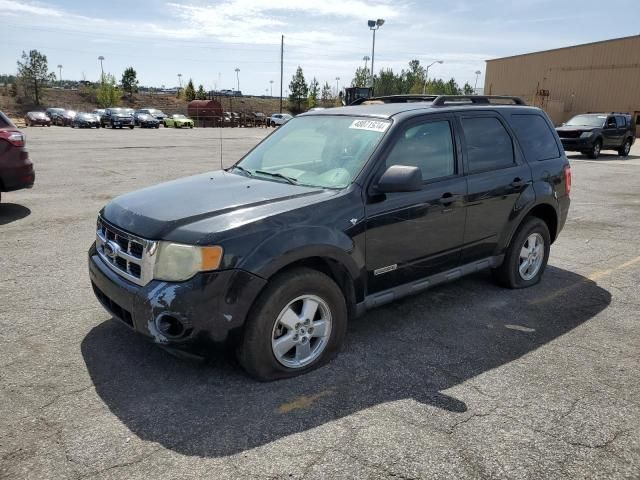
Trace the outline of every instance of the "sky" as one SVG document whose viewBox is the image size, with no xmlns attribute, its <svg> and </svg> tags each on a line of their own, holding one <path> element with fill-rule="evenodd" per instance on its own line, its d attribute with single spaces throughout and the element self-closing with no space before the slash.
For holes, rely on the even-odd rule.
<svg viewBox="0 0 640 480">
<path fill-rule="evenodd" d="M 440 59 L 429 71 L 429 77 L 454 78 L 461 85 L 468 81 L 474 87 L 476 71 L 481 70 L 477 87 L 483 86 L 485 60 L 500 57 L 632 35 L 640 34 L 640 5 L 637 0 L 620 0 L 614 3 L 586 0 L 449 1 L 385 0 L 170 0 L 66 0 L 36 1 L 0 0 L 0 73 L 16 73 L 16 62 L 23 50 L 37 49 L 47 56 L 50 68 L 58 74 L 57 65 L 62 64 L 62 79 L 98 80 L 100 76 L 99 56 L 104 56 L 104 70 L 120 78 L 125 68 L 133 65 L 142 86 L 178 86 L 180 72 L 183 83 L 192 78 L 196 87 L 202 83 L 206 89 L 235 89 L 239 86 L 246 95 L 278 94 L 280 78 L 280 39 L 285 35 L 284 66 L 284 94 L 297 67 L 302 66 L 307 82 L 315 76 L 321 84 L 328 80 L 333 89 L 349 84 L 357 67 L 364 65 L 363 56 L 371 57 L 372 35 L 366 20 L 381 18 L 386 22 L 376 33 L 375 70 L 390 68 L 399 71 L 415 58 L 425 65 Z"/>
</svg>

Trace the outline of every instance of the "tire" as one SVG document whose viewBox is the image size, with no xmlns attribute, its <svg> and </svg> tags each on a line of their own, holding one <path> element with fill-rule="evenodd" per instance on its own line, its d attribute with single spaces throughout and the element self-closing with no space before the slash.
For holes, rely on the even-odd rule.
<svg viewBox="0 0 640 480">
<path fill-rule="evenodd" d="M 278 275 L 272 279 L 251 308 L 237 352 L 238 360 L 250 376 L 260 381 L 268 381 L 292 377 L 306 373 L 325 364 L 335 357 L 343 343 L 347 326 L 347 308 L 345 299 L 339 287 L 332 279 L 320 272 L 306 268 L 297 268 Z M 302 314 L 301 307 L 306 304 L 317 305 L 315 316 L 307 324 L 303 318 L 289 328 L 279 321 L 285 311 L 296 316 Z M 274 352 L 274 341 L 291 335 L 290 350 L 282 353 L 279 360 Z M 310 355 L 300 358 L 300 365 L 292 366 L 291 363 L 297 363 L 296 352 L 304 353 L 304 344 Z M 325 322 L 325 337 L 318 336 L 323 317 Z M 305 329 L 312 325 L 315 318 L 316 334 Z M 296 343 L 292 338 L 301 338 Z M 297 308 L 301 313 L 294 313 Z"/>
<path fill-rule="evenodd" d="M 619 156 L 625 157 L 628 156 L 630 151 L 632 142 L 631 139 L 626 139 L 623 145 L 618 151 Z"/>
<path fill-rule="evenodd" d="M 190 125 L 189 128 L 192 129 L 193 129 L 193 125 Z"/>
<path fill-rule="evenodd" d="M 111 127 L 113 129 L 117 128 L 116 127 L 116 126 L 112 124 Z"/>
<path fill-rule="evenodd" d="M 515 289 L 531 287 L 539 282 L 546 268 L 549 255 L 551 241 L 548 226 L 544 221 L 536 217 L 527 217 L 520 226 L 513 237 L 506 252 L 504 260 L 501 266 L 492 270 L 493 276 L 497 283 L 507 288 Z M 536 249 L 537 253 L 533 257 L 528 257 L 527 262 L 534 262 L 533 268 L 529 269 L 525 268 L 523 276 L 520 270 L 523 263 L 522 259 L 526 249 L 531 252 L 532 246 L 532 239 L 543 242 L 541 246 Z"/>
<path fill-rule="evenodd" d="M 155 128 L 158 129 L 160 125 L 158 123 L 157 125 L 156 123 Z"/>
<path fill-rule="evenodd" d="M 129 129 L 134 129 L 134 127 L 135 126 L 131 125 L 130 124 Z"/>
<path fill-rule="evenodd" d="M 592 159 L 597 159 L 599 156 L 601 151 L 602 145 L 601 141 L 597 140 L 594 144 L 592 148 L 588 151 L 588 157 Z"/>
</svg>

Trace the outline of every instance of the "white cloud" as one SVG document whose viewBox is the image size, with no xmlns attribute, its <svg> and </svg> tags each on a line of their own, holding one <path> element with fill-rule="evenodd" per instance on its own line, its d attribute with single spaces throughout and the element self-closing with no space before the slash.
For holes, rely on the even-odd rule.
<svg viewBox="0 0 640 480">
<path fill-rule="evenodd" d="M 6 13 L 24 13 L 41 16 L 52 17 L 59 17 L 64 16 L 62 12 L 58 10 L 44 6 L 38 3 L 27 3 L 10 0 L 0 0 L 0 15 Z"/>
</svg>

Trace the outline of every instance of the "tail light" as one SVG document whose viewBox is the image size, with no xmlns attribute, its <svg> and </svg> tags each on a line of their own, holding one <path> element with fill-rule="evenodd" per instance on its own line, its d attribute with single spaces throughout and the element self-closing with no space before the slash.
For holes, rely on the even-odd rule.
<svg viewBox="0 0 640 480">
<path fill-rule="evenodd" d="M 18 131 L 0 131 L 0 139 L 4 139 L 13 145 L 17 147 L 24 147 L 26 142 L 25 135 Z"/>
<path fill-rule="evenodd" d="M 569 193 L 570 195 L 572 178 L 571 173 L 571 167 L 567 164 L 564 168 L 563 173 L 564 175 L 565 193 L 568 197 Z"/>
</svg>

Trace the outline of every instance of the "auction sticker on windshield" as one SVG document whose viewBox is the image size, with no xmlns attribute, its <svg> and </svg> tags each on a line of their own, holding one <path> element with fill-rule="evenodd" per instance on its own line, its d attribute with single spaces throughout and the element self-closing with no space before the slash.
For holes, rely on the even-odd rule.
<svg viewBox="0 0 640 480">
<path fill-rule="evenodd" d="M 380 132 L 385 132 L 391 123 L 389 122 L 377 120 L 371 120 L 361 119 L 359 120 L 354 120 L 348 128 Z"/>
</svg>

